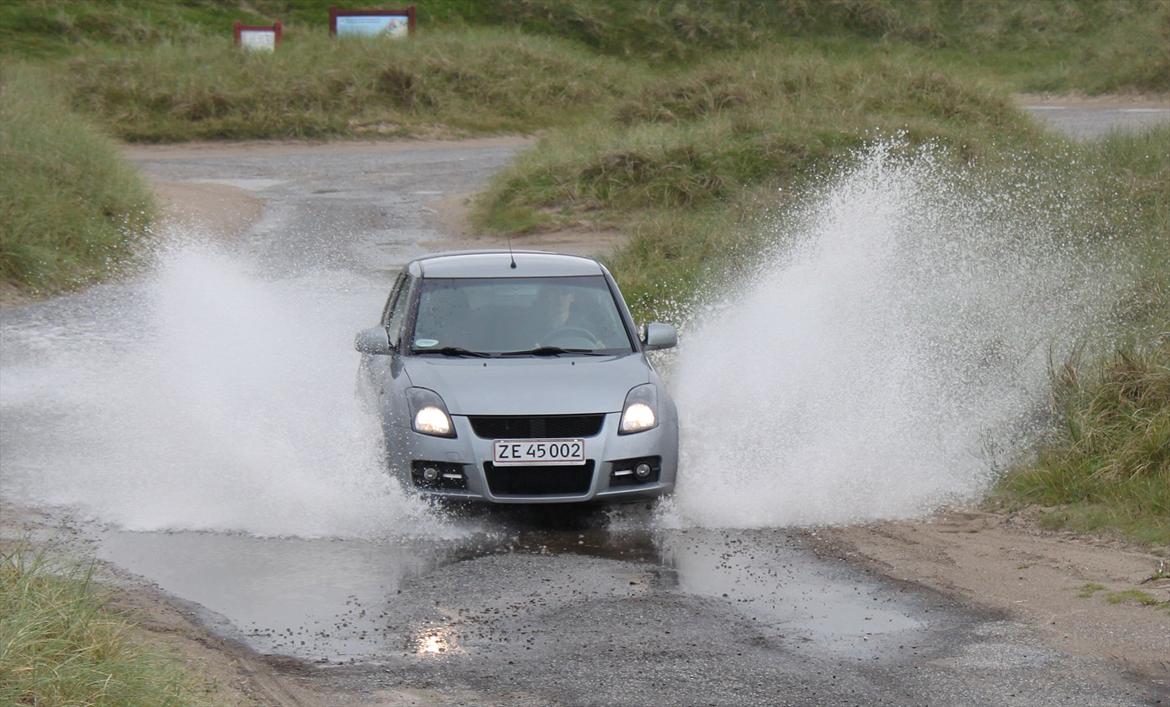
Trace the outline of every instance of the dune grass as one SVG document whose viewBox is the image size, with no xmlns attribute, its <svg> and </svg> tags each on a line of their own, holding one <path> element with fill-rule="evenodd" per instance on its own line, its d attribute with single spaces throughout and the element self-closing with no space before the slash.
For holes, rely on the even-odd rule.
<svg viewBox="0 0 1170 707">
<path fill-rule="evenodd" d="M 91 571 L 77 566 L 55 565 L 43 554 L 33 554 L 26 547 L 0 553 L 0 705 L 91 705 L 137 707 L 141 705 L 211 705 L 204 685 L 185 673 L 173 659 L 142 648 L 130 637 L 130 623 L 106 609 L 106 592 L 93 580 Z"/>
<path fill-rule="evenodd" d="M 1100 184 L 1096 206 L 1104 225 L 1100 237 L 1108 239 L 1116 256 L 1131 263 L 1131 289 L 1117 313 L 1119 336 L 1123 343 L 1110 353 L 1080 354 L 1053 372 L 1054 410 L 1059 424 L 1037 452 L 1035 459 L 1008 472 L 989 501 L 1001 507 L 1040 506 L 1043 524 L 1085 532 L 1118 532 L 1133 541 L 1170 548 L 1170 130 L 1168 126 L 1136 135 L 1117 135 L 1083 148 L 1084 159 Z"/>
<path fill-rule="evenodd" d="M 909 145 L 930 141 L 949 147 L 958 160 L 994 161 L 1015 150 L 1031 149 L 1043 140 L 1038 130 L 1003 96 L 985 84 L 960 81 L 929 67 L 908 67 L 895 61 L 844 61 L 774 49 L 762 49 L 728 58 L 716 58 L 648 84 L 611 105 L 600 120 L 551 132 L 495 179 L 479 199 L 472 217 L 484 229 L 517 233 L 582 224 L 631 232 L 632 243 L 612 263 L 630 298 L 646 306 L 639 314 L 656 312 L 655 299 L 668 304 L 692 296 L 703 274 L 727 263 L 721 256 L 746 238 L 743 219 L 758 211 L 756 201 L 775 206 L 779 186 L 788 191 L 840 166 L 841 159 L 868 141 L 901 134 Z"/>
<path fill-rule="evenodd" d="M 707 59 L 715 54 L 778 44 L 806 43 L 843 57 L 874 52 L 902 52 L 905 60 L 943 62 L 954 71 L 1002 77 L 1016 90 L 1101 92 L 1106 91 L 1170 91 L 1170 0 L 986 0 L 979 2 L 945 2 L 938 0 L 770 0 L 709 0 L 702 2 L 638 0 L 415 0 L 421 36 L 470 27 L 499 27 L 569 41 L 597 53 L 667 65 Z M 280 19 L 293 33 L 324 30 L 332 0 L 197 0 L 179 3 L 162 0 L 124 0 L 96 3 L 85 0 L 27 0 L 0 6 L 0 52 L 41 57 L 88 53 L 96 47 L 196 43 L 229 36 L 232 21 L 269 22 Z"/>
<path fill-rule="evenodd" d="M 1042 507 L 1042 524 L 1086 532 L 1113 530 L 1139 542 L 1170 547 L 1170 331 L 1161 343 L 1144 348 L 1127 347 L 1110 356 L 1083 364 L 1069 363 L 1061 368 L 1055 379 L 1056 403 L 1063 423 L 1032 464 L 1015 469 L 1000 483 L 995 502 L 1015 507 L 1032 503 Z"/>
<path fill-rule="evenodd" d="M 153 203 L 138 173 L 121 159 L 111 141 L 69 108 L 66 100 L 55 90 L 47 72 L 18 65 L 0 67 L 0 183 L 0 279 L 31 291 L 54 292 L 102 279 L 127 260 L 134 242 L 143 234 L 154 213 Z"/>
<path fill-rule="evenodd" d="M 103 117 L 127 140 L 155 141 L 222 138 L 433 135 L 454 136 L 482 133 L 523 132 L 583 119 L 635 80 L 634 68 L 561 40 L 528 36 L 508 30 L 467 29 L 401 42 L 370 40 L 333 41 L 322 31 L 297 34 L 297 50 L 272 54 L 237 52 L 226 38 L 186 44 L 160 44 L 147 49 L 95 52 L 66 63 L 77 107 Z"/>
</svg>

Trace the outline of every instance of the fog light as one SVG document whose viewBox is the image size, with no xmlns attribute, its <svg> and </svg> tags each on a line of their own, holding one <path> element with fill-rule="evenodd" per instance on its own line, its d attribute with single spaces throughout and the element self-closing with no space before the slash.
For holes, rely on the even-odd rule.
<svg viewBox="0 0 1170 707">
<path fill-rule="evenodd" d="M 424 479 L 429 482 L 433 482 L 437 480 L 439 476 L 439 471 L 437 468 L 428 466 L 423 469 L 422 474 Z"/>
<path fill-rule="evenodd" d="M 645 480 L 650 476 L 652 469 L 650 465 L 645 463 L 640 463 L 634 468 L 635 476 L 640 480 Z"/>
</svg>

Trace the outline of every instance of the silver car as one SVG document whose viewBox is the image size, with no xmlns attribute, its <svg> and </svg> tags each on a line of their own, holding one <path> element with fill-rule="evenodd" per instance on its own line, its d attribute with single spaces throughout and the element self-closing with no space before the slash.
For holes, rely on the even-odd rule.
<svg viewBox="0 0 1170 707">
<path fill-rule="evenodd" d="M 408 487 L 437 496 L 523 504 L 646 499 L 673 491 L 678 452 L 678 420 L 675 406 L 644 352 L 676 345 L 676 332 L 670 325 L 651 323 L 639 334 L 611 273 L 594 259 L 542 252 L 485 251 L 434 255 L 412 261 L 400 271 L 377 326 L 358 333 L 354 347 L 362 354 L 358 383 L 382 419 L 388 463 Z"/>
</svg>

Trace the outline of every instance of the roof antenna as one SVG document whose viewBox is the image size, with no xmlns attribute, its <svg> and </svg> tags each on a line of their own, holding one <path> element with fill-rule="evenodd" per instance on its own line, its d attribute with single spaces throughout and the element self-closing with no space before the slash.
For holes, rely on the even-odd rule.
<svg viewBox="0 0 1170 707">
<path fill-rule="evenodd" d="M 514 258 L 512 250 L 511 238 L 510 233 L 507 238 L 508 250 L 510 258 L 510 269 L 517 269 L 517 264 Z"/>
</svg>

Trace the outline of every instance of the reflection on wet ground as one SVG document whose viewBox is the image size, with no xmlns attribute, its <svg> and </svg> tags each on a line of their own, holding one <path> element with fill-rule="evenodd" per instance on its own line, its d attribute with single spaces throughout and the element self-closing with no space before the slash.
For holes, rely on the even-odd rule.
<svg viewBox="0 0 1170 707">
<path fill-rule="evenodd" d="M 796 641 L 838 654 L 864 655 L 879 647 L 881 639 L 925 628 L 914 611 L 855 572 L 814 558 L 799 535 L 779 530 L 739 531 L 654 529 L 648 513 L 592 511 L 566 516 L 563 511 L 507 510 L 472 514 L 457 521 L 467 530 L 460 540 L 261 539 L 249 536 L 202 533 L 142 533 L 108 530 L 101 539 L 99 555 L 206 609 L 210 623 L 264 653 L 278 653 L 322 663 L 378 660 L 388 654 L 427 656 L 497 654 L 503 649 L 527 651 L 554 637 L 541 630 L 540 616 L 586 602 L 683 596 L 719 604 L 754 623 L 763 637 Z"/>
</svg>

